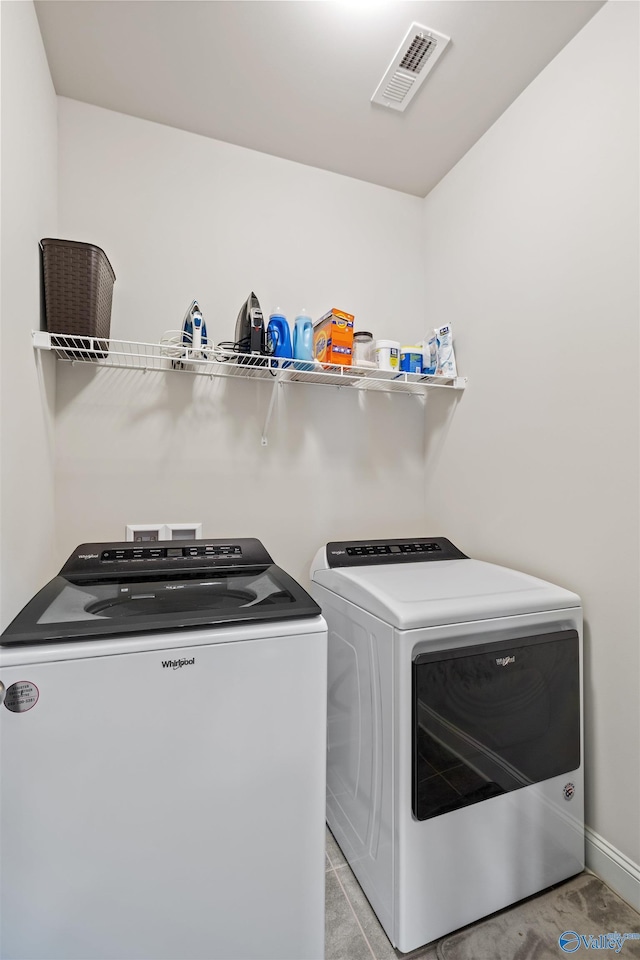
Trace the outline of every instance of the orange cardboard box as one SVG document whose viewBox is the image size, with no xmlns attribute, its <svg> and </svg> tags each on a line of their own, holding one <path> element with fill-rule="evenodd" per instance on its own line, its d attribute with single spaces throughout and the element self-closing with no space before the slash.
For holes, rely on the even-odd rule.
<svg viewBox="0 0 640 960">
<path fill-rule="evenodd" d="M 352 359 L 354 323 L 354 316 L 334 308 L 313 323 L 313 342 L 314 358 L 323 363 L 334 364 L 351 365 Z"/>
</svg>

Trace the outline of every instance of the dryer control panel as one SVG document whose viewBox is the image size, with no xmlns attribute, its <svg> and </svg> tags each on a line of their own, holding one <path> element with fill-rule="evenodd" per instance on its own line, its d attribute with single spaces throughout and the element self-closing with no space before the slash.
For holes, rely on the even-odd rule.
<svg viewBox="0 0 640 960">
<path fill-rule="evenodd" d="M 326 545 L 326 558 L 329 567 L 361 566 L 365 565 L 431 561 L 440 561 L 456 559 L 469 559 L 446 538 L 417 538 L 415 539 L 404 539 L 331 542 Z"/>
</svg>

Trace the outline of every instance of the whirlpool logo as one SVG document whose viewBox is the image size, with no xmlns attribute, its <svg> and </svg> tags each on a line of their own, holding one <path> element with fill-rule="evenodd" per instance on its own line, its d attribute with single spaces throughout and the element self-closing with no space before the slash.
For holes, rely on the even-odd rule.
<svg viewBox="0 0 640 960">
<path fill-rule="evenodd" d="M 497 665 L 505 667 L 510 664 L 515 663 L 516 657 L 514 656 L 507 656 L 505 657 L 497 658 L 495 661 Z"/>
<path fill-rule="evenodd" d="M 187 666 L 195 664 L 195 656 L 194 658 L 188 659 L 170 660 L 162 661 L 162 668 L 171 668 L 174 670 Z"/>
</svg>

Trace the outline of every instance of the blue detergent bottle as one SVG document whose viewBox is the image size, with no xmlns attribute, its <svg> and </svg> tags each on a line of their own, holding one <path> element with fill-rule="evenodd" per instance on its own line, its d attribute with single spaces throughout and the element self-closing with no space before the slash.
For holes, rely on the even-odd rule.
<svg viewBox="0 0 640 960">
<path fill-rule="evenodd" d="M 270 315 L 267 330 L 267 337 L 273 347 L 273 355 L 277 357 L 282 357 L 289 358 L 293 357 L 293 350 L 289 325 L 285 315 L 278 307 Z"/>
<path fill-rule="evenodd" d="M 296 360 L 305 361 L 310 361 L 307 363 L 293 365 L 298 369 L 305 369 L 309 370 L 313 369 L 313 326 L 311 318 L 304 308 L 296 317 L 294 329 L 293 348 L 293 355 Z"/>
</svg>

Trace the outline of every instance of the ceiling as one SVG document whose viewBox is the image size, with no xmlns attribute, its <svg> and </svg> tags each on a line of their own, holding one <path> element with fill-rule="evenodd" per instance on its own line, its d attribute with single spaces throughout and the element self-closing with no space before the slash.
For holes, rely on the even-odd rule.
<svg viewBox="0 0 640 960">
<path fill-rule="evenodd" d="M 419 196 L 425 196 L 598 10 L 605 0 L 417 0 L 413 2 L 354 2 L 325 0 L 41 0 L 35 4 L 55 89 L 60 95 Z M 416 95 L 401 114 L 369 101 L 413 21 L 451 37 L 451 41 Z"/>
</svg>

